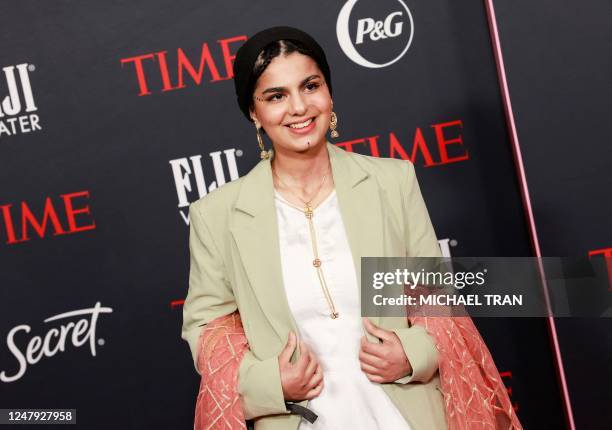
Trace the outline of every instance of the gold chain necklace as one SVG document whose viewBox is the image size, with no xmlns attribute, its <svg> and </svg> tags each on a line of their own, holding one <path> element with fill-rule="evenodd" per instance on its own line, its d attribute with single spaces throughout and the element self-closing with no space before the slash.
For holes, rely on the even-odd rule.
<svg viewBox="0 0 612 430">
<path fill-rule="evenodd" d="M 339 318 L 339 314 L 336 309 L 332 298 L 327 286 L 321 267 L 322 263 L 319 257 L 316 239 L 316 234 L 312 220 L 314 212 L 311 204 L 321 190 L 327 178 L 329 171 L 324 177 L 317 191 L 311 199 L 307 201 L 305 201 L 288 187 L 277 174 L 273 167 L 272 171 L 282 185 L 301 201 L 303 202 L 305 208 L 300 208 L 287 201 L 287 203 L 303 212 L 308 221 L 314 257 L 314 259 L 312 263 L 316 270 L 322 289 L 324 295 L 328 303 L 331 312 L 330 317 L 333 319 Z"/>
</svg>

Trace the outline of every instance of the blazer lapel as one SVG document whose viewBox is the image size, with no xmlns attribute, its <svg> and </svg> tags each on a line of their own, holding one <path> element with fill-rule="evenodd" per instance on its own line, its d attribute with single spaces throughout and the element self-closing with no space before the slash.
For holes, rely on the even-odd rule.
<svg viewBox="0 0 612 430">
<path fill-rule="evenodd" d="M 288 331 L 293 329 L 297 334 L 297 329 L 289 308 L 283 282 L 273 182 L 270 160 L 262 160 L 244 177 L 234 210 L 230 230 L 238 247 L 240 256 L 251 286 L 264 313 L 281 340 L 285 339 Z M 331 163 L 333 178 L 342 218 L 351 250 L 360 292 L 361 288 L 360 270 L 361 266 L 361 256 L 384 256 L 382 210 L 377 181 L 353 160 L 344 150 L 326 141 Z"/>
<path fill-rule="evenodd" d="M 360 303 L 362 287 L 361 278 L 361 257 L 381 257 L 385 255 L 385 250 L 381 193 L 375 177 L 365 170 L 342 149 L 328 143 L 329 152 L 332 165 L 334 181 L 340 209 L 355 267 Z M 376 326 L 380 324 L 379 315 L 369 317 Z M 368 338 L 372 339 L 368 333 Z"/>
</svg>

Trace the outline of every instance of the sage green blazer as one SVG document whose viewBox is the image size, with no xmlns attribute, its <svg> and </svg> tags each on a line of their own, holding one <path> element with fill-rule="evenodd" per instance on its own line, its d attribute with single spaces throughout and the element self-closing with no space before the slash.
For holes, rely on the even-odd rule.
<svg viewBox="0 0 612 430">
<path fill-rule="evenodd" d="M 262 160 L 247 174 L 217 189 L 190 205 L 190 259 L 189 290 L 184 303 L 182 336 L 189 344 L 197 372 L 197 342 L 203 326 L 216 318 L 239 310 L 250 349 L 244 357 L 239 368 L 238 387 L 246 419 L 255 419 L 255 430 L 297 429 L 301 416 L 289 414 L 284 403 L 277 356 L 287 342 L 289 330 L 299 333 L 289 308 L 283 283 L 273 183 L 270 160 Z M 409 161 L 374 157 L 348 152 L 326 141 L 331 163 L 334 184 L 359 283 L 362 256 L 440 256 L 440 249 L 416 179 L 414 167 Z M 420 326 L 409 326 L 406 318 L 371 317 L 372 323 L 397 333 L 413 369 L 413 373 L 392 383 L 380 384 L 414 430 L 447 429 L 437 364 L 438 352 L 430 335 Z M 368 334 L 369 341 L 378 341 Z M 291 360 L 297 359 L 297 350 Z"/>
</svg>

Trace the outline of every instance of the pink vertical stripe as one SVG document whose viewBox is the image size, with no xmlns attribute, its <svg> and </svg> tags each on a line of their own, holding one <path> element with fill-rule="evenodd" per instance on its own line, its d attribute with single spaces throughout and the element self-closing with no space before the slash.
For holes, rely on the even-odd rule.
<svg viewBox="0 0 612 430">
<path fill-rule="evenodd" d="M 531 241 L 534 252 L 537 258 L 542 256 L 527 183 L 523 162 L 508 86 L 494 8 L 493 0 L 484 0 L 488 21 L 493 50 L 496 63 L 500 88 L 514 158 L 516 171 L 519 179 L 521 195 L 526 218 L 528 222 Z M 557 333 L 554 317 L 548 315 L 547 324 L 554 355 L 558 379 L 561 387 L 564 407 L 566 415 L 566 420 L 570 430 L 576 430 L 569 392 L 566 379 Z M 540 265 L 540 272 L 544 286 L 545 298 L 550 311 L 548 295 L 542 266 Z"/>
</svg>

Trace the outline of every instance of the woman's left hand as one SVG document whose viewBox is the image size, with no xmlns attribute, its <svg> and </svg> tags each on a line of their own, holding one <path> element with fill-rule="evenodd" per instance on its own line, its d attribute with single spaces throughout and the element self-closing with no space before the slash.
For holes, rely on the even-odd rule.
<svg viewBox="0 0 612 430">
<path fill-rule="evenodd" d="M 368 333 L 382 340 L 382 343 L 372 343 L 367 340 L 366 336 L 362 336 L 359 357 L 361 368 L 371 382 L 386 383 L 393 382 L 413 372 L 412 368 L 399 338 L 394 332 L 376 326 L 367 318 L 363 318 L 364 325 Z"/>
</svg>

